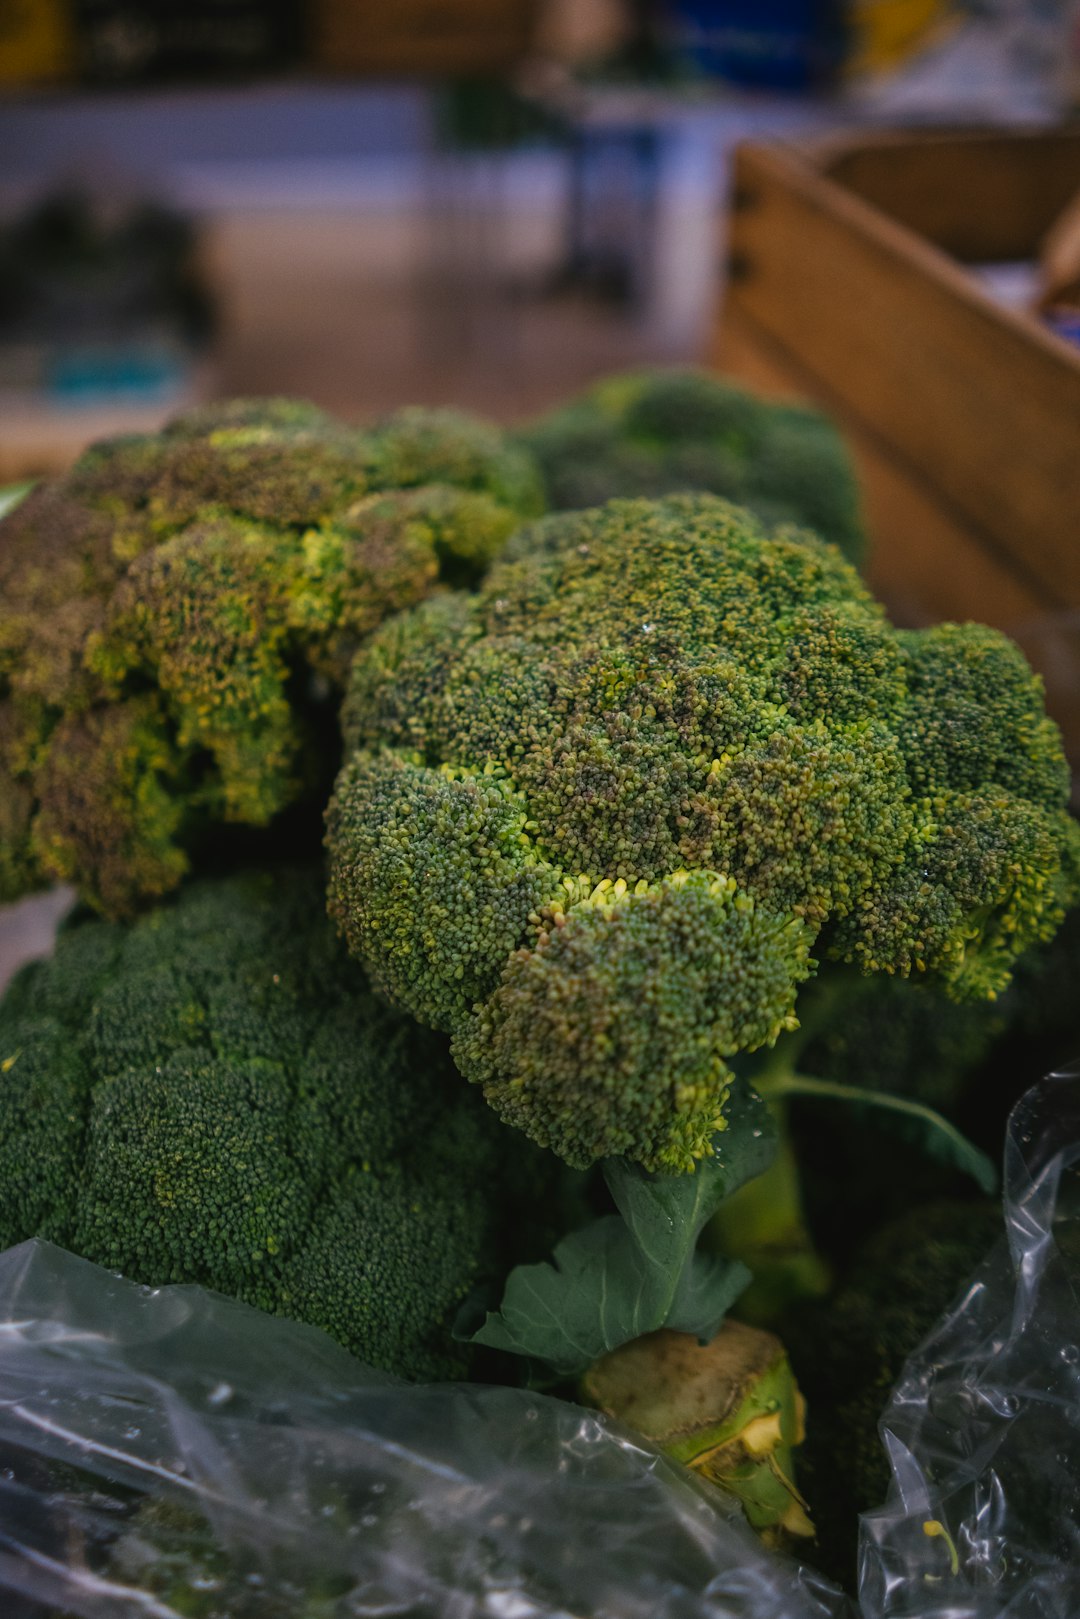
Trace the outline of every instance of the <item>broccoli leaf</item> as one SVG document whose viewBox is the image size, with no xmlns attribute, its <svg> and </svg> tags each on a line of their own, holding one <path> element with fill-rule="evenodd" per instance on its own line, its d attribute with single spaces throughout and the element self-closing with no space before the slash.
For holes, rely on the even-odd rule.
<svg viewBox="0 0 1080 1619">
<path fill-rule="evenodd" d="M 831 1080 L 823 1080 L 794 1073 L 766 1087 L 769 1096 L 808 1096 L 853 1103 L 896 1115 L 906 1121 L 913 1136 L 929 1155 L 940 1163 L 971 1176 L 986 1195 L 993 1195 L 997 1191 L 998 1177 L 994 1163 L 952 1123 L 936 1110 L 915 1099 Z"/>
<path fill-rule="evenodd" d="M 713 1139 L 713 1151 L 690 1175 L 653 1175 L 625 1158 L 605 1161 L 604 1176 L 619 1213 L 603 1216 L 559 1242 L 550 1262 L 517 1267 L 508 1278 L 500 1310 L 491 1312 L 471 1340 L 543 1362 L 561 1374 L 575 1374 L 604 1353 L 636 1337 L 664 1326 L 710 1339 L 718 1329 L 728 1309 L 751 1279 L 743 1263 L 696 1251 L 699 1234 L 720 1203 L 746 1181 L 764 1172 L 775 1152 L 775 1131 L 764 1102 L 743 1080 L 735 1082 L 727 1112 L 728 1128 Z"/>
</svg>

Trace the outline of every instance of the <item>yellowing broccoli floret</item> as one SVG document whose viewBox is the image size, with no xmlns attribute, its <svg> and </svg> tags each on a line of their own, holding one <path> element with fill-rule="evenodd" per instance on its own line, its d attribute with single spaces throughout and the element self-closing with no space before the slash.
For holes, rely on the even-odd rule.
<svg viewBox="0 0 1080 1619">
<path fill-rule="evenodd" d="M 520 520 L 539 510 L 535 470 L 493 427 L 450 412 L 408 412 L 361 433 L 306 404 L 285 400 L 239 401 L 190 411 L 159 434 L 117 440 L 91 448 L 64 478 L 33 491 L 0 522 L 0 901 L 54 877 L 72 881 L 100 911 L 119 916 L 172 888 L 188 868 L 190 848 L 221 822 L 262 827 L 321 782 L 318 737 L 358 642 L 393 611 L 414 604 L 442 583 L 474 583 Z"/>
<path fill-rule="evenodd" d="M 800 923 L 759 910 L 727 880 L 699 871 L 624 893 L 608 886 L 565 910 L 553 909 L 534 947 L 513 953 L 495 990 L 458 1032 L 453 1050 L 461 1069 L 477 1082 L 498 1114 L 582 1169 L 600 1158 L 628 1154 L 657 1169 L 690 1170 L 724 1123 L 731 1071 L 723 1059 L 772 1041 L 791 1022 L 797 984 L 809 973 L 807 932 Z"/>
<path fill-rule="evenodd" d="M 372 1364 L 415 1378 L 459 1375 L 468 1356 L 450 1335 L 455 1312 L 472 1288 L 504 1275 L 543 1206 L 556 1163 L 504 1128 L 455 1072 L 445 1043 L 376 1000 L 325 922 L 319 873 L 277 871 L 189 885 L 173 905 L 147 914 L 130 929 L 86 919 L 62 932 L 53 960 L 23 970 L 0 1003 L 0 1245 L 40 1234 L 144 1283 L 199 1282 L 266 1309 L 318 1325 Z"/>
<path fill-rule="evenodd" d="M 697 489 L 742 502 L 768 523 L 797 523 L 810 527 L 858 562 L 863 546 L 856 485 L 849 457 L 837 432 L 823 416 L 805 407 L 767 403 L 722 378 L 694 370 L 654 369 L 610 377 L 526 429 L 518 436 L 540 464 L 552 506 L 557 509 L 588 507 L 619 497 L 656 497 Z"/>
<path fill-rule="evenodd" d="M 813 967 L 808 952 L 874 972 L 931 977 L 958 999 L 995 996 L 1025 947 L 1052 934 L 1078 889 L 1080 835 L 1065 811 L 1067 781 L 1058 732 L 1043 712 L 1041 685 L 1003 635 L 971 625 L 898 633 L 837 549 L 796 528 L 767 532 L 749 513 L 710 496 L 677 496 L 555 516 L 519 532 L 476 596 L 432 600 L 379 631 L 358 654 L 345 706 L 348 756 L 328 814 L 332 914 L 380 987 L 427 1023 L 451 1031 L 458 1062 L 504 1116 L 575 1163 L 621 1153 L 651 1168 L 689 1167 L 722 1120 L 729 1060 L 790 1028 L 796 992 Z"/>
</svg>

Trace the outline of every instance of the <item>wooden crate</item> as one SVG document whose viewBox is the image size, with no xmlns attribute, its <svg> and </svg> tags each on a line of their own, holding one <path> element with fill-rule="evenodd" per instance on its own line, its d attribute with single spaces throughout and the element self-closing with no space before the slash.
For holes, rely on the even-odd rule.
<svg viewBox="0 0 1080 1619">
<path fill-rule="evenodd" d="M 1048 696 L 1080 761 L 1080 353 L 1030 315 L 1001 306 L 964 265 L 1034 259 L 1042 237 L 1080 184 L 1080 126 L 1054 133 L 879 133 L 824 141 L 804 150 L 777 144 L 745 144 L 736 156 L 730 232 L 729 275 L 714 359 L 720 366 L 769 392 L 809 397 L 831 412 L 851 443 L 863 483 L 873 584 L 902 621 L 978 618 L 1014 632 L 1047 677 Z"/>
<path fill-rule="evenodd" d="M 531 44 L 538 10 L 537 0 L 397 0 L 388 5 L 365 0 L 316 0 L 312 8 L 313 57 L 317 66 L 338 73 L 406 77 L 476 75 L 502 72 L 525 56 Z"/>
</svg>

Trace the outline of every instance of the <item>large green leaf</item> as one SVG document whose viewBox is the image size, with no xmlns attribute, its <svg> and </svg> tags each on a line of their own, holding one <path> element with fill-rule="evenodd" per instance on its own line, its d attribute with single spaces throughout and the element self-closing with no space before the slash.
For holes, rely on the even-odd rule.
<svg viewBox="0 0 1080 1619">
<path fill-rule="evenodd" d="M 910 1137 L 937 1161 L 972 1177 L 984 1193 L 992 1196 L 998 1188 L 997 1168 L 986 1154 L 969 1141 L 952 1122 L 926 1104 L 915 1099 L 865 1087 L 793 1073 L 763 1087 L 767 1096 L 780 1098 L 801 1096 L 840 1101 L 893 1115 L 906 1127 Z"/>
<path fill-rule="evenodd" d="M 764 1103 L 744 1081 L 735 1081 L 727 1111 L 728 1127 L 713 1139 L 713 1150 L 690 1175 L 655 1175 L 624 1159 L 607 1160 L 603 1171 L 619 1213 L 596 1220 L 558 1243 L 551 1262 L 517 1267 L 508 1278 L 500 1310 L 490 1313 L 472 1341 L 532 1358 L 567 1376 L 581 1370 L 604 1353 L 640 1335 L 667 1326 L 707 1339 L 714 1335 L 729 1308 L 751 1278 L 742 1262 L 696 1251 L 699 1234 L 722 1200 L 768 1167 L 775 1150 L 775 1131 Z"/>
</svg>

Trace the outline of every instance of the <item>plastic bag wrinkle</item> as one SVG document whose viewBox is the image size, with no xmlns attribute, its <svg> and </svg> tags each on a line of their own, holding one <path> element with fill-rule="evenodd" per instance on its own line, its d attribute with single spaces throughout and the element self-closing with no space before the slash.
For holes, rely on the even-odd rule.
<svg viewBox="0 0 1080 1619">
<path fill-rule="evenodd" d="M 367 1369 L 313 1329 L 278 1320 L 193 1287 L 138 1288 L 46 1243 L 31 1242 L 0 1256 L 0 1466 L 7 1491 L 21 1491 L 29 1512 L 4 1511 L 8 1529 L 0 1539 L 0 1590 L 85 1619 L 182 1619 L 159 1585 L 187 1535 L 224 1594 L 218 1611 L 254 1619 L 358 1619 L 370 1615 L 441 1619 L 551 1619 L 589 1614 L 620 1619 L 841 1619 L 846 1601 L 816 1575 L 768 1555 L 727 1500 L 631 1434 L 576 1406 L 521 1390 L 473 1385 L 412 1386 Z"/>
<path fill-rule="evenodd" d="M 894 1476 L 886 1505 L 861 1520 L 860 1599 L 866 1619 L 1075 1619 L 1080 1612 L 1080 1067 L 1048 1076 L 1023 1097 L 1010 1119 L 1005 1157 L 1005 1232 L 952 1310 L 907 1364 L 882 1418 L 881 1430 Z"/>
<path fill-rule="evenodd" d="M 626 1430 L 582 1408 L 523 1390 L 462 1384 L 413 1386 L 361 1365 L 317 1330 L 268 1316 L 196 1287 L 141 1288 L 43 1242 L 28 1242 L 0 1256 L 0 1611 L 5 1619 L 190 1619 L 182 1582 L 201 1581 L 199 1619 L 710 1619 L 855 1619 L 854 1605 L 822 1576 L 766 1551 L 727 1498 Z M 1004 1233 L 942 1323 L 907 1364 L 880 1425 L 894 1477 L 887 1503 L 861 1522 L 860 1609 L 863 1619 L 1076 1619 L 1080 1612 L 1080 1070 L 1047 1078 L 1014 1111 L 1006 1157 Z"/>
</svg>

